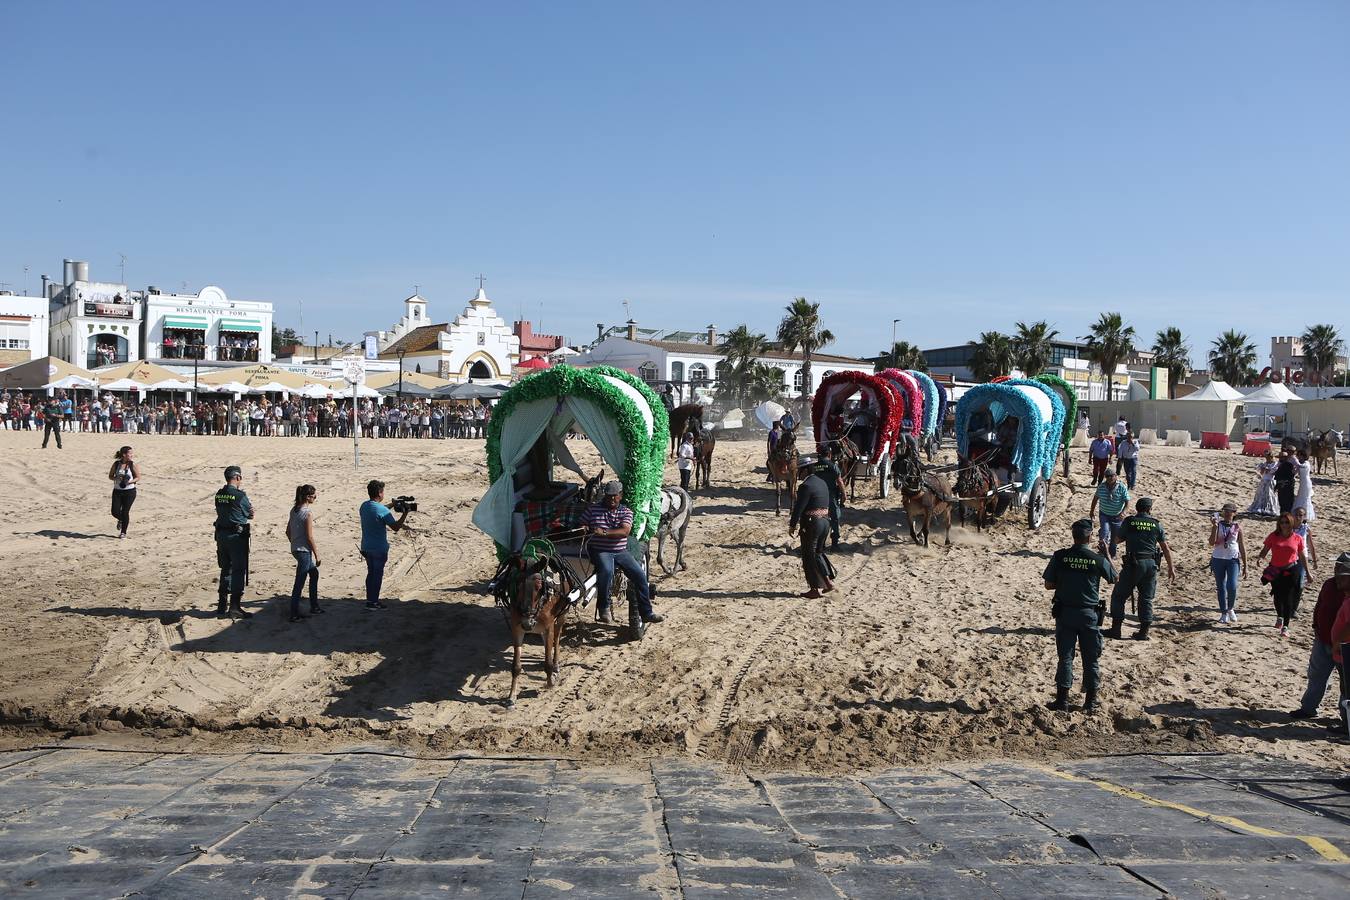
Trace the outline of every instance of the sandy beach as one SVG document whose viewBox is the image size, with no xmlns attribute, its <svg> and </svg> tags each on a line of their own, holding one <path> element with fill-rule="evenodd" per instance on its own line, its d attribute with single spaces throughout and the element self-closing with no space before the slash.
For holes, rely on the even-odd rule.
<svg viewBox="0 0 1350 900">
<path fill-rule="evenodd" d="M 1350 749 L 1322 739 L 1323 727 L 1285 718 L 1303 690 L 1315 593 L 1337 552 L 1350 547 L 1345 477 L 1317 479 L 1314 535 L 1323 561 L 1288 640 L 1277 637 L 1269 595 L 1252 575 L 1241 584 L 1238 625 L 1218 626 L 1206 541 L 1210 513 L 1227 500 L 1246 508 L 1255 484 L 1254 461 L 1234 453 L 1145 446 L 1138 492 L 1154 496 L 1178 562 L 1178 580 L 1160 585 L 1153 641 L 1108 642 L 1103 661 L 1102 713 L 1050 714 L 1042 705 L 1053 692 L 1054 646 L 1041 569 L 1091 502 L 1086 450 L 1074 450 L 1072 480 L 1055 477 L 1046 527 L 1034 533 L 1014 514 L 983 535 L 957 527 L 951 546 L 914 547 L 895 498 L 882 502 L 872 481 L 845 514 L 839 590 L 823 602 L 800 599 L 801 569 L 762 473 L 759 441 L 719 443 L 712 490 L 700 492 L 686 550 L 690 571 L 656 579 L 658 607 L 669 619 L 633 644 L 583 610 L 564 640 L 562 684 L 545 691 L 539 646 L 528 644 L 521 702 L 504 709 L 510 674 L 509 634 L 484 585 L 494 566 L 491 542 L 469 523 L 473 507 L 488 485 L 482 442 L 370 440 L 355 471 L 349 441 L 70 434 L 64 450 L 40 450 L 40 433 L 0 433 L 6 503 L 0 514 L 0 613 L 6 624 L 0 652 L 0 747 L 19 747 L 70 735 L 94 744 L 209 749 L 249 747 L 328 748 L 380 742 L 417 752 L 548 753 L 610 762 L 674 755 L 793 769 L 848 771 L 895 764 L 1000 757 L 1047 759 L 1147 749 L 1258 751 L 1291 759 L 1344 766 Z M 229 463 L 241 464 L 257 513 L 247 622 L 216 620 L 211 497 Z M 415 534 L 393 535 L 384 613 L 364 612 L 356 514 L 368 478 L 386 480 L 388 495 L 416 494 Z M 285 611 L 294 567 L 282 532 L 295 487 L 301 481 L 317 485 L 316 524 L 328 614 L 290 625 Z M 115 448 L 133 444 L 144 475 L 127 541 L 116 540 L 106 475 Z M 1269 523 L 1244 520 L 1253 559 Z M 589 469 L 599 462 L 584 442 L 577 455 Z"/>
</svg>

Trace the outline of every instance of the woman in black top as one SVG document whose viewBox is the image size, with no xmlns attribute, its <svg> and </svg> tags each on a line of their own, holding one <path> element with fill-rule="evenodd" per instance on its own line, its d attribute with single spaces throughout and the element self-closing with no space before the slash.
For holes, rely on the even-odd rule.
<svg viewBox="0 0 1350 900">
<path fill-rule="evenodd" d="M 119 525 L 119 538 L 125 538 L 129 525 L 129 515 L 130 509 L 136 498 L 140 473 L 139 468 L 134 460 L 131 446 L 123 446 L 118 450 L 108 475 L 113 484 L 111 513 Z"/>
</svg>

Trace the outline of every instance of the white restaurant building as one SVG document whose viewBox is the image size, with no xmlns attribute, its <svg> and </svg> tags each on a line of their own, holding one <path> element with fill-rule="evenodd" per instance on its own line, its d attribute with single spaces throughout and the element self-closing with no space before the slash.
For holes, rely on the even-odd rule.
<svg viewBox="0 0 1350 900">
<path fill-rule="evenodd" d="M 231 300 L 221 288 L 207 285 L 194 295 L 163 293 L 151 286 L 143 295 L 144 327 L 144 358 L 169 362 L 193 358 L 217 362 L 272 363 L 272 303 L 253 301 Z"/>
</svg>

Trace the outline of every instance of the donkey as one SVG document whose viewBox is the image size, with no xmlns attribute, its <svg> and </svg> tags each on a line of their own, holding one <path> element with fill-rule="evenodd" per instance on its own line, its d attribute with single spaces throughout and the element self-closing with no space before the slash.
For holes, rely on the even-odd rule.
<svg viewBox="0 0 1350 900">
<path fill-rule="evenodd" d="M 543 639 L 546 687 L 555 687 L 555 677 L 560 675 L 559 646 L 572 603 L 570 595 L 574 588 L 573 578 L 564 564 L 549 557 L 542 557 L 532 561 L 516 553 L 506 561 L 495 579 L 497 602 L 505 607 L 513 645 L 512 679 L 506 705 L 513 708 L 516 701 L 519 677 L 522 671 L 521 648 L 526 633 L 539 634 Z"/>
<path fill-rule="evenodd" d="M 789 498 L 789 508 L 795 505 L 798 475 L 798 452 L 795 445 L 795 431 L 783 431 L 773 453 L 768 457 L 767 466 L 775 488 L 776 515 L 780 515 L 782 510 L 781 497 L 782 482 L 786 481 Z"/>
<path fill-rule="evenodd" d="M 695 443 L 694 478 L 694 485 L 695 489 L 710 487 L 710 483 L 712 460 L 716 444 L 716 438 L 712 427 L 701 433 L 700 437 Z"/>
<path fill-rule="evenodd" d="M 936 520 L 945 523 L 946 545 L 951 545 L 951 507 L 954 500 L 950 484 L 939 474 L 925 471 L 915 446 L 895 461 L 900 470 L 899 480 L 903 506 L 907 515 L 910 534 L 916 544 L 929 545 L 930 526 Z"/>
</svg>

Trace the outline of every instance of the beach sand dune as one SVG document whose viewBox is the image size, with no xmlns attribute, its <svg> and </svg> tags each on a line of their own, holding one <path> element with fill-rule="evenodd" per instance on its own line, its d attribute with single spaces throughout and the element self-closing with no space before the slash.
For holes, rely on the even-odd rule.
<svg viewBox="0 0 1350 900">
<path fill-rule="evenodd" d="M 1034 533 L 1015 514 L 983 535 L 957 528 L 952 547 L 912 545 L 896 499 L 878 500 L 873 482 L 846 512 L 838 591 L 822 602 L 803 600 L 800 567 L 762 472 L 760 443 L 720 442 L 710 491 L 700 492 L 686 550 L 690 571 L 657 579 L 659 608 L 669 619 L 632 644 L 584 610 L 565 638 L 562 684 L 545 690 L 539 646 L 527 645 L 521 701 L 506 710 L 511 646 L 501 615 L 483 589 L 495 566 L 491 543 L 469 521 L 488 480 L 481 441 L 364 441 L 357 471 L 349 441 L 70 434 L 64 450 L 39 450 L 39 434 L 0 432 L 3 453 L 0 566 L 0 703 L 6 747 L 73 733 L 88 741 L 197 749 L 246 746 L 323 748 L 381 741 L 417 752 L 559 753 L 617 762 L 664 754 L 826 771 L 981 757 L 1046 758 L 1141 750 L 1248 750 L 1343 766 L 1350 752 L 1322 738 L 1322 726 L 1286 720 L 1303 689 L 1316 590 L 1337 552 L 1350 547 L 1345 483 L 1319 479 L 1314 533 L 1324 560 L 1289 639 L 1276 636 L 1269 597 L 1253 576 L 1242 583 L 1238 626 L 1218 626 L 1205 542 L 1210 513 L 1228 499 L 1246 508 L 1254 485 L 1253 461 L 1232 453 L 1146 446 L 1139 489 L 1155 497 L 1178 561 L 1179 581 L 1161 586 L 1153 641 L 1107 642 L 1100 715 L 1051 714 L 1041 706 L 1053 691 L 1054 648 L 1042 568 L 1091 501 L 1086 452 L 1075 450 L 1072 481 L 1054 480 L 1046 526 Z M 257 510 L 247 623 L 216 620 L 211 500 L 225 464 L 240 464 Z M 368 478 L 419 498 L 414 533 L 393 536 L 384 612 L 364 612 L 356 514 Z M 283 532 L 295 485 L 314 483 L 326 615 L 289 625 L 287 607 L 293 567 Z M 118 541 L 108 507 L 107 466 L 121 443 L 132 443 L 145 473 L 128 540 Z M 1245 524 L 1253 559 L 1269 524 Z M 600 462 L 584 443 L 577 450 L 589 470 Z"/>
</svg>

